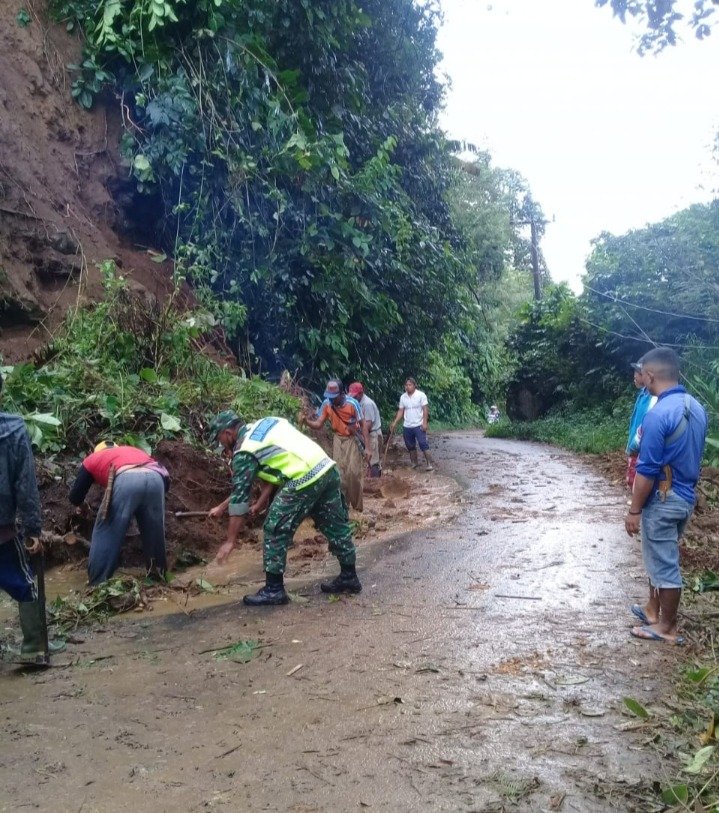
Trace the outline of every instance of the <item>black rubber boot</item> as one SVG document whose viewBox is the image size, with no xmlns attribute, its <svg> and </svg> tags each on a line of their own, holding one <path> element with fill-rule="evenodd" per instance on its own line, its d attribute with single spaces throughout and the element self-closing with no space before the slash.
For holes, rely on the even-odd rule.
<svg viewBox="0 0 719 813">
<path fill-rule="evenodd" d="M 66 647 L 64 642 L 49 642 L 49 651 L 46 650 L 44 638 L 45 634 L 45 607 L 40 605 L 40 601 L 36 600 L 31 602 L 19 602 L 18 607 L 20 624 L 22 629 L 23 639 L 19 654 L 16 659 L 19 662 L 40 667 L 49 666 L 51 654 L 64 651 Z"/>
<path fill-rule="evenodd" d="M 425 465 L 425 471 L 434 471 L 434 463 L 432 458 L 428 451 L 424 451 L 424 455 L 426 467 Z"/>
<path fill-rule="evenodd" d="M 287 604 L 290 600 L 286 592 L 284 587 L 282 574 L 274 574 L 266 573 L 266 585 L 259 590 L 256 594 L 244 596 L 243 601 L 247 606 L 271 606 Z"/>
<path fill-rule="evenodd" d="M 415 469 L 419 467 L 417 450 L 413 450 L 409 452 L 412 468 Z"/>
<path fill-rule="evenodd" d="M 331 594 L 348 593 L 357 593 L 361 592 L 362 588 L 354 566 L 341 566 L 341 571 L 339 575 L 329 583 L 321 583 L 320 588 L 322 592 Z"/>
</svg>

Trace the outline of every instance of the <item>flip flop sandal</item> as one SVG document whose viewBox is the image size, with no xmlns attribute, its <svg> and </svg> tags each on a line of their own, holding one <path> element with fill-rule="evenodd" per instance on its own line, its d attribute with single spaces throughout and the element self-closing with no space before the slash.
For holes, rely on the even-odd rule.
<svg viewBox="0 0 719 813">
<path fill-rule="evenodd" d="M 677 636 L 674 641 L 654 631 L 647 626 L 642 626 L 638 629 L 644 634 L 638 634 L 632 629 L 629 633 L 634 637 L 641 640 L 662 642 L 678 646 L 682 646 L 685 644 L 685 640 L 683 636 Z"/>
<path fill-rule="evenodd" d="M 632 614 L 644 624 L 648 625 L 652 623 L 647 616 L 643 608 L 638 604 L 633 604 L 630 608 Z"/>
</svg>

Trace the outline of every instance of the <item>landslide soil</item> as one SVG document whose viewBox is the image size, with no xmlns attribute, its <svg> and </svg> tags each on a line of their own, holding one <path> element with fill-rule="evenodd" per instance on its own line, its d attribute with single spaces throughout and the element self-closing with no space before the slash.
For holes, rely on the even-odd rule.
<svg viewBox="0 0 719 813">
<path fill-rule="evenodd" d="M 435 440 L 441 473 L 458 478 L 463 488 L 459 516 L 382 543 L 360 546 L 359 570 L 365 588 L 359 596 L 335 600 L 320 593 L 317 581 L 337 568 L 329 557 L 315 562 L 312 570 L 289 581 L 298 601 L 272 610 L 251 610 L 238 603 L 167 616 L 137 615 L 84 631 L 52 670 L 38 674 L 3 666 L 1 737 L 6 744 L 0 768 L 0 810 L 95 811 L 197 811 L 204 810 L 341 811 L 365 808 L 386 811 L 612 811 L 645 810 L 653 781 L 664 782 L 674 767 L 638 746 L 646 736 L 641 721 L 624 716 L 622 698 L 630 696 L 654 711 L 662 705 L 679 650 L 629 638 L 629 604 L 642 598 L 646 586 L 637 546 L 622 530 L 625 493 L 575 456 L 540 445 L 482 438 L 479 433 L 454 433 Z M 242 640 L 256 642 L 260 648 L 248 664 L 216 659 L 214 651 Z"/>
<path fill-rule="evenodd" d="M 215 586 L 226 587 L 257 577 L 261 573 L 262 517 L 240 537 L 238 549 L 224 568 L 213 567 L 211 561 L 224 538 L 225 522 L 199 518 L 176 518 L 175 512 L 205 511 L 224 500 L 230 491 L 231 477 L 228 466 L 218 457 L 178 441 L 162 441 L 153 454 L 171 473 L 171 484 L 166 503 L 166 542 L 169 568 L 178 574 L 174 589 L 182 589 L 200 577 Z M 459 488 L 454 480 L 438 473 L 430 478 L 426 473 L 405 468 L 406 455 L 395 446 L 389 452 L 385 477 L 376 480 L 365 479 L 364 512 L 351 511 L 357 543 L 362 546 L 457 514 Z M 39 460 L 38 469 L 44 529 L 52 535 L 46 555 L 48 598 L 84 588 L 88 541 L 103 492 L 95 486 L 88 494 L 88 513 L 79 517 L 68 500 L 68 491 L 77 470 L 77 463 L 49 464 Z M 289 555 L 289 575 L 297 575 L 309 571 L 316 560 L 323 561 L 327 554 L 327 542 L 307 520 L 299 528 Z M 139 576 L 143 575 L 143 554 L 138 530 L 133 522 L 121 552 L 119 574 L 126 572 Z M 0 618 L 12 617 L 14 609 L 7 598 L 0 597 Z M 182 562 L 188 559 L 202 563 L 184 570 Z"/>
<path fill-rule="evenodd" d="M 62 26 L 50 25 L 44 15 L 44 3 L 6 2 L 0 19 L 0 234 L 0 335 L 4 364 L 26 359 L 49 339 L 69 308 L 78 303 L 102 296 L 98 263 L 112 258 L 136 291 L 152 299 L 163 298 L 169 286 L 169 263 L 159 265 L 151 261 L 146 249 L 152 246 L 151 234 L 139 234 L 133 215 L 136 205 L 126 166 L 121 163 L 118 149 L 122 115 L 120 99 L 100 99 L 91 113 L 81 109 L 71 97 L 71 77 L 65 66 L 80 61 L 80 40 L 67 34 Z M 15 18 L 21 7 L 30 11 L 31 23 L 21 28 Z"/>
</svg>

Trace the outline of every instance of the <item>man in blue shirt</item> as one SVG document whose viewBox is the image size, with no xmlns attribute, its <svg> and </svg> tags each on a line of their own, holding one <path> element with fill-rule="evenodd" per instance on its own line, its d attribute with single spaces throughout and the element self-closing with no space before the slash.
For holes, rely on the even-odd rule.
<svg viewBox="0 0 719 813">
<path fill-rule="evenodd" d="M 627 446 L 626 444 L 627 463 L 626 482 L 629 489 L 633 488 L 634 481 L 636 474 L 636 466 L 639 450 L 641 435 L 641 427 L 645 414 L 656 404 L 657 398 L 650 393 L 644 385 L 644 381 L 642 373 L 642 366 L 639 362 L 630 364 L 634 371 L 634 385 L 639 391 L 637 395 L 632 415 L 630 419 Z"/>
<path fill-rule="evenodd" d="M 634 605 L 631 611 L 644 623 L 630 630 L 634 638 L 683 644 L 683 639 L 677 635 L 677 615 L 682 585 L 679 563 L 679 540 L 692 513 L 696 500 L 696 485 L 699 477 L 708 423 L 705 410 L 679 383 L 680 370 L 678 356 L 669 348 L 655 348 L 640 359 L 644 384 L 652 395 L 657 395 L 657 404 L 644 416 L 637 470 L 630 509 L 625 519 L 625 529 L 631 537 L 641 531 L 643 559 L 649 578 L 649 599 L 646 606 Z"/>
</svg>

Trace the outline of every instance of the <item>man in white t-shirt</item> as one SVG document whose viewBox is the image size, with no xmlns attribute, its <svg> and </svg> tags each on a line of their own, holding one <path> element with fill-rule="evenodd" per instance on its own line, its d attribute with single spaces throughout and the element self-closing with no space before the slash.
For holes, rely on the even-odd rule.
<svg viewBox="0 0 719 813">
<path fill-rule="evenodd" d="M 398 411 L 390 427 L 392 432 L 399 421 L 403 418 L 403 438 L 411 460 L 413 468 L 419 468 L 418 457 L 416 447 L 419 446 L 423 453 L 426 465 L 424 470 L 432 471 L 434 467 L 432 459 L 429 453 L 429 446 L 426 433 L 428 428 L 428 399 L 424 392 L 418 390 L 414 378 L 408 378 L 405 383 L 405 391 L 400 398 Z"/>
</svg>

